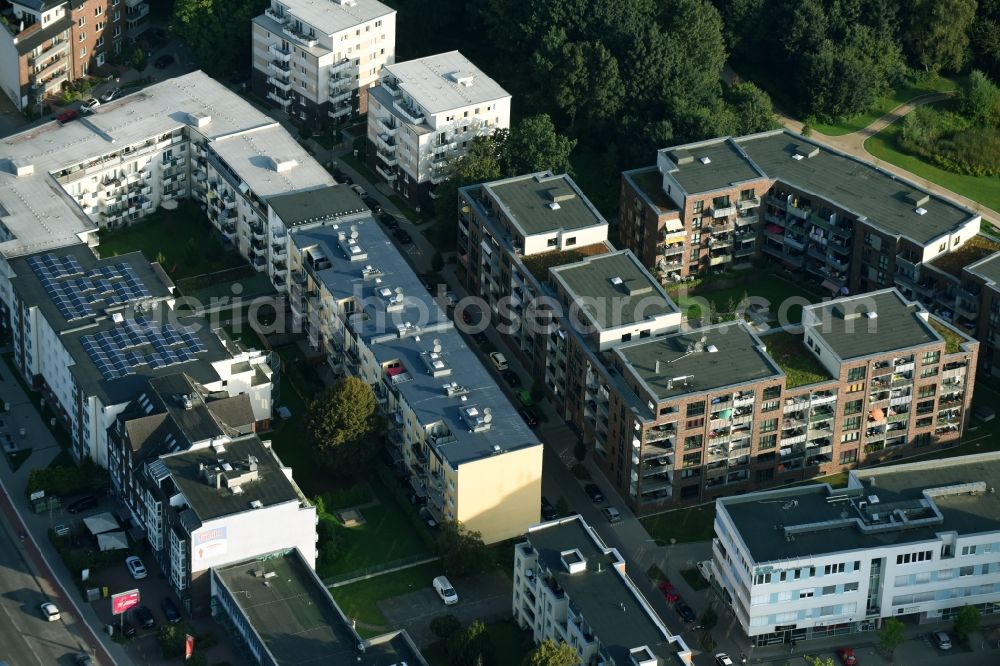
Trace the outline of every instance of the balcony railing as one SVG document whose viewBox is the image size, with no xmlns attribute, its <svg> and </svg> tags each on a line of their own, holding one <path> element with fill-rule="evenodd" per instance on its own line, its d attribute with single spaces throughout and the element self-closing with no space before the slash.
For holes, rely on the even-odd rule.
<svg viewBox="0 0 1000 666">
<path fill-rule="evenodd" d="M 275 11 L 269 7 L 264 10 L 264 15 L 270 18 L 283 26 L 286 22 L 287 18 L 283 13 Z"/>
<path fill-rule="evenodd" d="M 299 23 L 292 25 L 286 23 L 282 28 L 283 33 L 302 45 L 311 48 L 315 46 L 317 42 L 317 38 L 313 34 L 309 34 L 304 31 Z"/>
<path fill-rule="evenodd" d="M 69 46 L 69 40 L 61 39 L 56 41 L 38 55 L 28 59 L 28 66 L 33 67 L 38 64 L 45 62 L 48 58 L 67 53 Z"/>
<path fill-rule="evenodd" d="M 422 124 L 426 117 L 415 107 L 399 100 L 393 102 L 393 107 L 409 122 L 416 125 Z"/>
<path fill-rule="evenodd" d="M 278 45 L 272 44 L 268 47 L 268 52 L 276 59 L 282 62 L 289 62 L 291 55 L 291 51 L 288 49 L 281 49 Z"/>
<path fill-rule="evenodd" d="M 290 77 L 269 76 L 267 80 L 268 83 L 285 92 L 290 92 L 293 85 L 293 82 Z"/>
</svg>

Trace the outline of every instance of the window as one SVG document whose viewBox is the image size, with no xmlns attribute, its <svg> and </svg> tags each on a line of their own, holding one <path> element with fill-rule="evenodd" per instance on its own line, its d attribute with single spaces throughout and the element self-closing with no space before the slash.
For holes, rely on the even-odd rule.
<svg viewBox="0 0 1000 666">
<path fill-rule="evenodd" d="M 686 437 L 684 441 L 684 450 L 688 451 L 694 449 L 700 449 L 703 444 L 703 436 L 699 434 L 700 435 L 695 435 Z"/>
<path fill-rule="evenodd" d="M 80 56 L 81 58 L 86 56 L 87 52 L 87 48 L 85 46 L 80 48 Z"/>
<path fill-rule="evenodd" d="M 96 40 L 95 47 L 100 47 L 104 45 L 104 40 L 103 35 Z M 102 64 L 99 61 L 98 65 Z"/>
<path fill-rule="evenodd" d="M 765 389 L 762 393 L 762 398 L 766 400 L 771 399 L 779 398 L 781 394 L 781 386 L 772 386 Z"/>
<path fill-rule="evenodd" d="M 759 442 L 759 449 L 763 450 L 770 449 L 774 448 L 777 443 L 777 434 L 768 434 L 760 437 Z"/>
<path fill-rule="evenodd" d="M 105 28 L 106 24 L 104 21 L 98 21 L 95 27 L 97 31 L 101 31 Z"/>
<path fill-rule="evenodd" d="M 755 198 L 755 193 L 754 189 L 747 189 L 740 192 L 740 201 L 746 201 Z"/>
<path fill-rule="evenodd" d="M 926 398 L 931 397 L 935 395 L 937 386 L 933 384 L 919 387 L 918 392 L 918 398 Z"/>
<path fill-rule="evenodd" d="M 100 6 L 95 7 L 95 16 L 99 16 L 103 14 L 104 9 L 103 6 L 98 5 Z"/>
<path fill-rule="evenodd" d="M 693 205 L 693 212 L 696 214 L 701 213 L 704 209 L 704 201 L 696 201 Z"/>
<path fill-rule="evenodd" d="M 86 21 L 85 17 L 81 16 L 78 21 L 78 27 L 84 27 L 86 23 Z"/>
<path fill-rule="evenodd" d="M 921 369 L 920 378 L 926 378 L 938 375 L 938 366 L 929 366 Z"/>
<path fill-rule="evenodd" d="M 844 592 L 854 592 L 858 591 L 859 587 L 859 582 L 852 582 L 844 584 Z"/>
<path fill-rule="evenodd" d="M 856 382 L 862 380 L 866 377 L 867 366 L 861 366 L 849 369 L 847 380 L 851 382 Z"/>
<path fill-rule="evenodd" d="M 844 464 L 843 465 L 856 463 L 858 459 L 858 450 L 856 449 L 846 451 L 842 451 L 840 454 L 840 464 Z"/>
<path fill-rule="evenodd" d="M 847 415 L 860 413 L 862 410 L 862 400 L 857 400 L 846 403 L 844 409 L 844 414 Z"/>
<path fill-rule="evenodd" d="M 773 400 L 762 403 L 761 411 L 764 412 L 774 411 L 780 407 L 780 400 Z"/>
<path fill-rule="evenodd" d="M 701 240 L 700 232 L 695 231 L 691 234 L 689 238 L 692 245 L 696 245 L 700 244 Z"/>
<path fill-rule="evenodd" d="M 940 351 L 932 351 L 930 352 L 924 352 L 922 356 L 922 364 L 924 365 L 935 364 L 939 362 L 940 358 Z"/>
<path fill-rule="evenodd" d="M 702 456 L 701 452 L 696 452 L 692 453 L 686 454 L 683 457 L 683 466 L 686 467 L 700 465 Z"/>
<path fill-rule="evenodd" d="M 686 421 L 685 429 L 689 429 L 700 428 L 704 426 L 705 421 L 704 417 L 700 417 L 702 418 L 693 419 Z"/>
<path fill-rule="evenodd" d="M 860 429 L 859 431 L 855 431 L 844 434 L 841 437 L 841 443 L 845 443 L 857 441 L 860 439 Z"/>
<path fill-rule="evenodd" d="M 79 42 L 84 42 L 86 39 L 86 33 L 82 31 L 79 35 Z M 82 54 L 85 54 L 85 51 L 83 51 Z"/>
<path fill-rule="evenodd" d="M 865 387 L 864 382 L 856 382 L 858 383 L 849 384 L 847 387 L 847 393 L 851 393 L 863 391 Z"/>
<path fill-rule="evenodd" d="M 694 229 L 700 229 L 702 225 L 702 220 L 703 220 L 702 216 L 697 216 L 693 218 L 691 227 Z"/>
<path fill-rule="evenodd" d="M 700 256 L 700 251 L 696 248 L 690 250 L 689 257 L 689 261 L 698 261 Z"/>
<path fill-rule="evenodd" d="M 550 247 L 557 247 L 558 245 L 558 239 L 556 238 L 552 238 L 547 240 L 547 246 Z"/>
<path fill-rule="evenodd" d="M 631 341 L 632 335 L 631 333 L 626 333 L 621 336 L 622 343 L 623 342 Z"/>
<path fill-rule="evenodd" d="M 570 237 L 566 239 L 566 245 L 569 246 L 576 245 L 577 241 L 577 237 Z"/>
<path fill-rule="evenodd" d="M 845 430 L 855 430 L 861 427 L 861 416 L 853 416 L 845 419 L 842 428 Z"/>
<path fill-rule="evenodd" d="M 686 415 L 689 417 L 703 415 L 705 412 L 705 402 L 697 402 L 688 404 L 686 410 Z"/>
<path fill-rule="evenodd" d="M 764 433 L 776 431 L 778 424 L 778 419 L 769 419 L 762 422 L 761 426 L 760 431 Z"/>
<path fill-rule="evenodd" d="M 836 564 L 825 565 L 824 570 L 824 575 L 829 575 L 833 574 L 844 573 L 845 569 L 845 563 L 838 563 Z M 826 592 L 824 589 L 824 594 L 832 593 L 834 592 Z"/>
</svg>

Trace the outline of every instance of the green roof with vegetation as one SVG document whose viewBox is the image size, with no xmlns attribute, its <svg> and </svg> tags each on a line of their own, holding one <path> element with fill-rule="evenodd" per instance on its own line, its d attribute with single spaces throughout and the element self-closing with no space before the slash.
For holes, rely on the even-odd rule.
<svg viewBox="0 0 1000 666">
<path fill-rule="evenodd" d="M 805 347 L 802 334 L 795 334 L 783 331 L 768 334 L 760 338 L 766 347 L 767 353 L 783 371 L 786 376 L 786 388 L 792 388 L 812 384 L 833 379 L 826 369 Z"/>
<path fill-rule="evenodd" d="M 549 268 L 577 262 L 589 256 L 594 256 L 608 253 L 612 250 L 604 242 L 562 251 L 556 251 L 522 257 L 522 263 L 539 281 L 544 282 L 548 277 Z"/>
<path fill-rule="evenodd" d="M 964 341 L 962 336 L 947 326 L 942 323 L 934 317 L 929 317 L 928 322 L 933 329 L 945 340 L 945 353 L 948 354 L 960 351 L 961 345 Z"/>
<path fill-rule="evenodd" d="M 940 256 L 932 260 L 931 265 L 956 277 L 961 277 L 962 269 L 988 256 L 1000 251 L 1000 243 L 983 235 L 975 235 L 964 244 L 951 252 Z"/>
</svg>

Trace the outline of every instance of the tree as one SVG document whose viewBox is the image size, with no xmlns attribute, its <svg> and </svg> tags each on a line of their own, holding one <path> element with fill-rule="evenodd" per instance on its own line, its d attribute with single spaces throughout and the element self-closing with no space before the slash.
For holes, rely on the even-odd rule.
<svg viewBox="0 0 1000 666">
<path fill-rule="evenodd" d="M 748 82 L 744 83 L 736 82 L 730 88 L 726 96 L 734 116 L 734 127 L 730 133 L 734 135 L 745 135 L 775 129 L 779 126 L 769 95 L 752 83 Z"/>
<path fill-rule="evenodd" d="M 548 169 L 554 173 L 572 173 L 569 156 L 576 144 L 576 141 L 557 134 L 551 119 L 547 114 L 540 114 L 522 119 L 513 126 L 506 144 L 504 153 L 500 158 L 505 176 L 514 176 Z"/>
<path fill-rule="evenodd" d="M 546 639 L 527 655 L 523 662 L 523 666 L 577 666 L 581 663 L 580 658 L 576 651 L 566 643 L 561 641 L 557 644 L 552 639 Z"/>
<path fill-rule="evenodd" d="M 803 658 L 809 666 L 835 666 L 835 662 L 832 656 L 827 658 L 804 655 Z"/>
<path fill-rule="evenodd" d="M 339 379 L 332 387 L 325 390 L 309 404 L 306 428 L 309 442 L 318 456 L 334 473 L 349 476 L 361 469 L 377 450 L 374 440 L 378 427 L 375 396 L 370 386 L 357 377 L 350 376 Z"/>
<path fill-rule="evenodd" d="M 982 124 L 990 126 L 996 126 L 1000 117 L 1000 89 L 979 70 L 973 70 L 970 74 L 967 83 L 963 89 L 959 98 L 960 107 L 963 114 Z"/>
<path fill-rule="evenodd" d="M 481 533 L 467 530 L 460 522 L 449 521 L 441 525 L 437 541 L 438 549 L 445 571 L 449 576 L 460 577 L 482 572 L 492 560 L 490 552 L 482 541 Z"/>
<path fill-rule="evenodd" d="M 904 626 L 901 621 L 895 618 L 887 618 L 879 631 L 879 649 L 891 660 L 896 648 L 903 643 L 905 639 L 904 632 Z"/>
<path fill-rule="evenodd" d="M 913 63 L 929 71 L 936 72 L 940 70 L 960 71 L 967 58 L 969 42 L 968 30 L 976 14 L 977 0 L 911 0 L 905 4 L 909 7 L 905 42 Z"/>
<path fill-rule="evenodd" d="M 197 57 L 202 68 L 211 73 L 229 73 L 236 69 L 250 66 L 249 59 L 252 50 L 251 33 L 247 28 L 251 19 L 262 13 L 264 8 L 269 4 L 267 0 L 176 0 L 169 22 L 169 30 L 182 39 Z"/>
<path fill-rule="evenodd" d="M 448 641 L 447 648 L 449 666 L 493 666 L 495 662 L 495 649 L 485 626 L 481 621 L 475 620 L 466 630 L 455 633 Z"/>
<path fill-rule="evenodd" d="M 961 608 L 955 617 L 953 629 L 957 640 L 963 643 L 967 642 L 971 634 L 979 629 L 981 622 L 981 616 L 980 612 L 976 607 L 966 605 Z"/>
<path fill-rule="evenodd" d="M 1000 80 L 1000 0 L 979 0 L 977 17 L 969 29 L 970 48 L 975 65 L 984 70 L 996 80 Z"/>
<path fill-rule="evenodd" d="M 619 72 L 618 61 L 601 41 L 567 41 L 565 31 L 560 28 L 553 28 L 542 41 L 542 49 L 534 54 L 533 62 L 537 81 L 547 84 L 540 88 L 547 89 L 558 107 L 569 119 L 570 129 L 574 127 L 579 118 L 583 127 L 590 128 L 602 126 L 622 107 L 624 91 Z"/>
</svg>

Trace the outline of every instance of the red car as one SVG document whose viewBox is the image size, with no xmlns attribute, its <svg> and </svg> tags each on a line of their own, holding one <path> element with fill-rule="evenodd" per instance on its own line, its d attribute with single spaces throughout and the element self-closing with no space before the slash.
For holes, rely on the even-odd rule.
<svg viewBox="0 0 1000 666">
<path fill-rule="evenodd" d="M 78 112 L 73 109 L 66 109 L 56 117 L 56 120 L 61 123 L 66 123 L 72 121 L 78 117 Z"/>
<path fill-rule="evenodd" d="M 854 653 L 852 648 L 842 648 L 838 650 L 839 658 L 844 666 L 858 666 L 859 662 Z"/>
<path fill-rule="evenodd" d="M 668 581 L 663 580 L 658 582 L 657 586 L 666 599 L 668 603 L 674 603 L 680 598 L 673 585 Z"/>
</svg>

